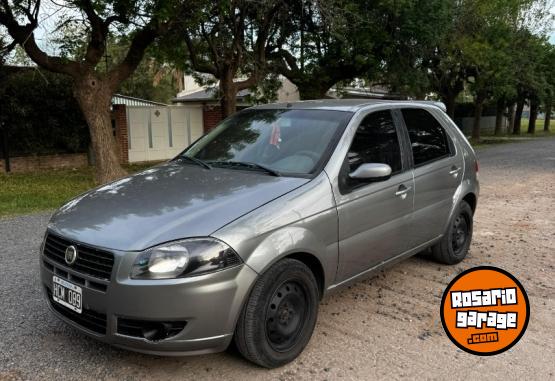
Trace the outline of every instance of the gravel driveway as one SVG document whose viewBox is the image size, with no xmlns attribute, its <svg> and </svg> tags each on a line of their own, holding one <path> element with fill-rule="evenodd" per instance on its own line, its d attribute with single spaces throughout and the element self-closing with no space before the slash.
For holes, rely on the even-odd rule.
<svg viewBox="0 0 555 381">
<path fill-rule="evenodd" d="M 47 214 L 0 219 L 0 260 L 2 272 L 0 285 L 0 380 L 37 379 L 107 380 L 176 379 L 200 380 L 205 379 L 269 380 L 310 379 L 324 380 L 341 379 L 411 378 L 464 379 L 471 378 L 518 379 L 553 379 L 555 371 L 554 259 L 555 249 L 555 138 L 499 146 L 479 150 L 482 192 L 476 216 L 474 241 L 469 256 L 463 263 L 453 267 L 439 265 L 421 257 L 412 258 L 368 280 L 327 298 L 322 303 L 317 327 L 309 345 L 299 359 L 285 367 L 270 371 L 255 367 L 231 352 L 197 357 L 165 358 L 135 354 L 95 342 L 56 320 L 48 310 L 39 290 L 37 250 L 48 219 Z M 512 273 L 522 282 L 530 297 L 531 317 L 527 332 L 518 344 L 506 353 L 492 357 L 473 356 L 457 349 L 444 334 L 439 318 L 439 307 L 442 291 L 456 274 L 468 268 L 485 264 L 501 267 Z"/>
</svg>

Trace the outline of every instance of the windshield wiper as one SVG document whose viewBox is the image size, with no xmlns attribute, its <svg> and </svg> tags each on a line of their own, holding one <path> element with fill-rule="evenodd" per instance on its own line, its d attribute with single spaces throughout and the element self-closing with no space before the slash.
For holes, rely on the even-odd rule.
<svg viewBox="0 0 555 381">
<path fill-rule="evenodd" d="M 211 161 L 210 164 L 215 165 L 221 166 L 236 167 L 240 167 L 264 171 L 274 176 L 278 177 L 282 176 L 281 173 L 276 170 L 260 164 L 252 162 L 232 161 Z"/>
<path fill-rule="evenodd" d="M 207 169 L 212 169 L 212 167 L 207 163 L 199 159 L 185 155 L 181 155 L 176 158 L 178 160 L 182 159 L 184 160 L 188 160 Z"/>
</svg>

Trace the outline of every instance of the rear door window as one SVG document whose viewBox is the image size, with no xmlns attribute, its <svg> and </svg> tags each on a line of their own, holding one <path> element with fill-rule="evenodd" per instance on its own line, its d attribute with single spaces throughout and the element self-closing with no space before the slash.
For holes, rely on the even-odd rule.
<svg viewBox="0 0 555 381">
<path fill-rule="evenodd" d="M 411 109 L 402 109 L 403 118 L 409 134 L 413 154 L 414 166 L 420 166 L 451 155 L 447 136 L 443 127 L 437 119 L 425 109 L 409 108 Z"/>
</svg>

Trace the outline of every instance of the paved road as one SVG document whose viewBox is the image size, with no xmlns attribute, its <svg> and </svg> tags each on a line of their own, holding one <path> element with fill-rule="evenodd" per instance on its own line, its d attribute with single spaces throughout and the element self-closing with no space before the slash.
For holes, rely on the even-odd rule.
<svg viewBox="0 0 555 381">
<path fill-rule="evenodd" d="M 46 214 L 0 220 L 0 379 L 74 379 L 84 380 L 195 379 L 279 380 L 308 379 L 326 380 L 339 379 L 413 378 L 462 379 L 480 377 L 498 379 L 553 379 L 555 351 L 554 276 L 555 230 L 555 138 L 522 143 L 501 145 L 479 151 L 482 193 L 476 217 L 475 237 L 468 260 L 454 267 L 441 266 L 421 257 L 412 258 L 384 272 L 374 279 L 362 282 L 322 301 L 318 324 L 310 344 L 298 360 L 282 368 L 269 371 L 252 366 L 233 353 L 181 358 L 165 358 L 142 355 L 113 348 L 87 338 L 56 320 L 48 310 L 39 290 L 37 250 L 48 219 Z M 477 357 L 458 350 L 443 333 L 438 313 L 441 293 L 451 279 L 464 269 L 483 264 L 492 264 L 506 269 L 519 278 L 530 295 L 532 310 L 528 331 L 519 343 L 508 352 L 492 357 Z"/>
</svg>

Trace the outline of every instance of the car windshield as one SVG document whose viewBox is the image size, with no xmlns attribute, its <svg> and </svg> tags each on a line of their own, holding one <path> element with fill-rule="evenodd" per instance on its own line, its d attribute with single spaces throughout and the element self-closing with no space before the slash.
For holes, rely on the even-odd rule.
<svg viewBox="0 0 555 381">
<path fill-rule="evenodd" d="M 313 173 L 326 157 L 329 147 L 353 114 L 349 112 L 325 110 L 273 109 L 256 109 L 242 111 L 224 121 L 211 131 L 197 141 L 182 154 L 209 165 L 237 169 L 247 169 L 264 171 L 271 174 L 306 175 Z"/>
</svg>

